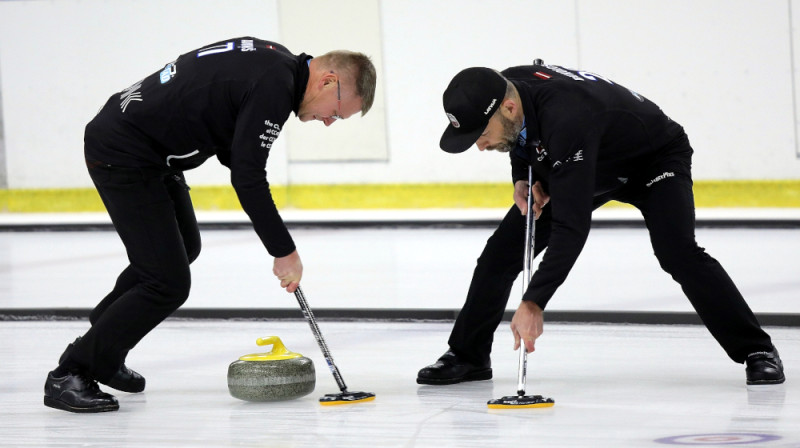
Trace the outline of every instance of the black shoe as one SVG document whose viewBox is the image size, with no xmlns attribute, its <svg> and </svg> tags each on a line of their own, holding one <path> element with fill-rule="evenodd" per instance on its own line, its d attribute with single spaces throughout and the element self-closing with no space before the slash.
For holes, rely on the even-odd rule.
<svg viewBox="0 0 800 448">
<path fill-rule="evenodd" d="M 117 390 L 125 392 L 134 393 L 142 392 L 145 388 L 145 378 L 140 374 L 134 371 L 123 364 L 110 380 L 102 383 Z M 75 344 L 82 338 L 78 337 L 74 342 L 69 344 L 59 359 L 59 364 L 63 364 Z"/>
<path fill-rule="evenodd" d="M 119 404 L 115 397 L 100 390 L 96 382 L 85 375 L 80 373 L 69 373 L 61 377 L 54 376 L 54 372 L 49 372 L 44 388 L 44 404 L 50 407 L 76 413 L 93 413 L 115 411 L 119 410 Z"/>
<path fill-rule="evenodd" d="M 438 359 L 436 363 L 425 367 L 419 371 L 417 379 L 417 384 L 443 385 L 454 384 L 469 381 L 487 380 L 492 378 L 492 369 L 487 365 L 477 365 L 461 360 L 453 351 L 448 351 Z"/>
<path fill-rule="evenodd" d="M 123 364 L 111 379 L 102 383 L 117 390 L 132 393 L 142 392 L 145 388 L 145 378 L 138 373 L 130 369 Z"/>
<path fill-rule="evenodd" d="M 746 376 L 748 385 L 757 385 L 780 384 L 785 381 L 782 363 L 777 350 L 773 347 L 772 352 L 758 352 L 748 355 L 746 362 Z"/>
</svg>

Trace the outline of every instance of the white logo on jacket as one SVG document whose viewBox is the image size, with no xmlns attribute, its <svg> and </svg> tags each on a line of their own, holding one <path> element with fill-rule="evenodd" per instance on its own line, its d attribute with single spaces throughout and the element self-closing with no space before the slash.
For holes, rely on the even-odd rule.
<svg viewBox="0 0 800 448">
<path fill-rule="evenodd" d="M 280 133 L 281 129 L 281 125 L 277 123 L 274 123 L 269 120 L 265 120 L 266 129 L 263 133 L 258 136 L 261 141 L 261 147 L 268 150 L 271 149 L 272 144 L 278 137 Z"/>
<path fill-rule="evenodd" d="M 646 184 L 646 187 L 651 187 L 654 183 L 658 182 L 667 178 L 673 177 L 675 176 L 674 172 L 665 172 L 650 181 Z"/>
<path fill-rule="evenodd" d="M 125 112 L 129 104 L 133 101 L 143 101 L 141 93 L 138 89 L 140 89 L 142 84 L 140 81 L 129 87 L 122 92 L 120 96 L 121 101 L 120 106 L 123 113 Z"/>
<path fill-rule="evenodd" d="M 168 82 L 173 78 L 174 78 L 177 73 L 177 68 L 175 62 L 177 61 L 174 61 L 167 64 L 164 68 L 159 74 L 161 84 L 164 84 Z"/>
</svg>

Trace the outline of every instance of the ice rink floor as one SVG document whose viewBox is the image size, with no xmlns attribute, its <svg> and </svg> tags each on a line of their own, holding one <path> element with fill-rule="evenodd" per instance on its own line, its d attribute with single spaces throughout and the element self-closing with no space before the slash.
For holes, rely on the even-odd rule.
<svg viewBox="0 0 800 448">
<path fill-rule="evenodd" d="M 304 266 L 303 287 L 313 308 L 338 309 L 461 309 L 475 264 L 493 228 L 293 228 L 292 233 Z M 119 272 L 127 265 L 124 247 L 114 231 L 11 232 L 0 232 L 0 310 L 47 308 L 91 309 L 110 290 Z M 594 228 L 570 275 L 547 306 L 551 310 L 694 312 L 677 284 L 657 264 L 645 228 Z M 699 243 L 724 266 L 756 313 L 800 313 L 800 228 L 774 229 L 700 229 L 696 230 Z M 298 309 L 293 296 L 280 289 L 272 273 L 272 262 L 253 229 L 202 231 L 202 252 L 192 266 L 192 292 L 182 309 L 237 308 Z M 520 295 L 513 293 L 508 309 L 515 309 Z M 513 291 L 520 291 L 519 280 Z"/>
<path fill-rule="evenodd" d="M 494 380 L 447 386 L 420 386 L 415 383 L 416 371 L 442 354 L 450 328 L 450 323 L 320 322 L 321 329 L 349 390 L 375 392 L 375 401 L 341 406 L 320 406 L 319 397 L 339 391 L 305 321 L 210 321 L 166 321 L 140 343 L 128 358 L 127 364 L 147 377 L 147 390 L 140 394 L 115 393 L 121 403 L 119 412 L 89 415 L 69 414 L 42 405 L 42 388 L 46 375 L 67 343 L 87 328 L 86 322 L 0 322 L 2 397 L 0 441 L 1 446 L 194 447 L 492 447 L 509 446 L 576 447 L 719 446 L 800 447 L 800 335 L 797 329 L 769 328 L 786 366 L 787 383 L 779 386 L 745 387 L 743 367 L 728 360 L 702 326 L 640 326 L 549 324 L 529 360 L 527 392 L 554 398 L 553 408 L 500 410 L 488 409 L 486 401 L 516 393 L 517 359 L 506 324 L 498 330 L 493 357 Z M 255 338 L 278 334 L 289 349 L 314 360 L 317 386 L 312 394 L 285 402 L 255 403 L 236 400 L 227 391 L 227 367 L 241 355 L 265 350 L 255 345 Z"/>
<path fill-rule="evenodd" d="M 452 322 L 345 321 L 321 319 L 319 324 L 349 389 L 376 393 L 376 401 L 342 406 L 320 406 L 319 397 L 339 391 L 305 320 L 168 320 L 146 337 L 129 355 L 127 364 L 147 377 L 147 390 L 140 394 L 118 393 L 120 412 L 79 416 L 43 406 L 43 382 L 67 343 L 88 329 L 85 320 L 25 320 L 17 316 L 0 320 L 0 446 L 173 447 L 177 446 L 338 447 L 456 447 L 531 446 L 554 447 L 733 446 L 800 447 L 800 326 L 767 327 L 786 365 L 787 382 L 780 386 L 746 388 L 744 366 L 731 362 L 702 325 L 651 325 L 569 324 L 546 321 L 545 331 L 529 361 L 527 393 L 552 397 L 557 404 L 547 409 L 489 410 L 485 402 L 516 392 L 517 357 L 507 322 L 496 331 L 493 355 L 494 380 L 449 386 L 419 386 L 415 381 L 417 371 L 444 352 Z M 304 290 L 312 308 L 460 309 L 476 259 L 492 229 L 379 228 L 375 229 L 295 229 L 293 233 L 305 266 Z M 107 291 L 126 259 L 114 232 L 0 232 L 0 309 L 91 308 Z M 547 310 L 691 312 L 691 308 L 676 284 L 657 266 L 644 229 L 593 229 L 583 255 Z M 800 229 L 698 229 L 698 241 L 726 267 L 756 313 L 800 314 Z M 204 250 L 193 267 L 193 291 L 185 308 L 297 308 L 294 297 L 279 289 L 271 273 L 271 262 L 252 230 L 203 231 Z M 227 390 L 227 366 L 244 354 L 264 351 L 254 340 L 271 335 L 280 336 L 288 348 L 314 360 L 317 388 L 309 395 L 286 402 L 252 403 L 234 399 Z M 508 307 L 516 307 L 517 286 Z"/>
</svg>

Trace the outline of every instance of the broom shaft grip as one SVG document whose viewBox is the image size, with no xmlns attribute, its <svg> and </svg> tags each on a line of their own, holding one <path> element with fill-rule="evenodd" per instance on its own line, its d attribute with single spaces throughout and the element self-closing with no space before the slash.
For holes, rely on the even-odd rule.
<svg viewBox="0 0 800 448">
<path fill-rule="evenodd" d="M 535 215 L 533 209 L 533 195 L 531 189 L 533 185 L 533 170 L 531 165 L 528 166 L 528 190 L 526 220 L 525 238 L 522 287 L 522 291 L 523 297 L 529 286 L 532 273 L 531 271 L 534 247 Z M 521 341 L 519 352 L 518 379 L 518 385 L 517 392 L 519 396 L 525 396 L 527 364 L 527 350 L 524 341 Z"/>
<path fill-rule="evenodd" d="M 341 392 L 346 392 L 347 388 L 336 365 L 335 364 L 318 326 L 315 318 L 300 287 L 298 286 L 294 293 L 303 314 L 310 326 L 317 342 L 330 369 Z"/>
</svg>

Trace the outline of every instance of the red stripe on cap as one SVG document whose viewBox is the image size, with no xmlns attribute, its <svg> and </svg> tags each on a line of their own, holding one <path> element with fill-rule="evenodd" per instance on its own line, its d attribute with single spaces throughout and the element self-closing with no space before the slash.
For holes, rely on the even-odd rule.
<svg viewBox="0 0 800 448">
<path fill-rule="evenodd" d="M 542 79 L 544 79 L 546 80 L 551 78 L 552 76 L 542 72 L 538 72 L 538 71 L 534 73 L 534 75 Z"/>
</svg>

